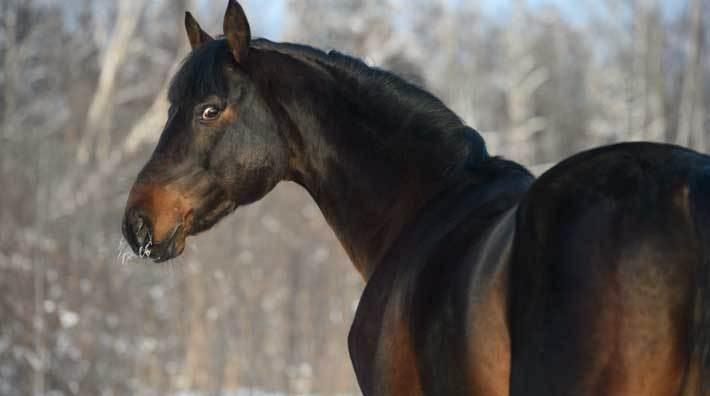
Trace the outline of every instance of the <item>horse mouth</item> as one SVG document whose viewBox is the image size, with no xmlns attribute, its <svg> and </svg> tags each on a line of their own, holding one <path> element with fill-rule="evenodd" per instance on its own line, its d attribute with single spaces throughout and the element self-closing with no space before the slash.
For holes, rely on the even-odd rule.
<svg viewBox="0 0 710 396">
<path fill-rule="evenodd" d="M 222 218 L 235 210 L 237 206 L 233 201 L 227 201 L 200 217 L 200 219 L 193 219 L 192 212 L 187 216 L 184 223 L 178 224 L 164 240 L 154 246 L 143 256 L 152 260 L 156 263 L 160 263 L 165 262 L 178 256 L 184 251 L 186 244 L 186 240 L 188 236 L 197 234 L 210 228 Z"/>
<path fill-rule="evenodd" d="M 152 260 L 156 263 L 161 263 L 167 261 L 180 255 L 184 251 L 186 237 L 185 228 L 182 224 L 178 224 L 171 232 L 168 237 L 156 244 L 149 243 L 144 247 L 139 248 L 139 256 L 147 258 Z"/>
<path fill-rule="evenodd" d="M 158 238 L 156 234 L 154 225 L 157 220 L 148 216 L 140 209 L 130 209 L 125 216 L 122 228 L 123 234 L 134 252 L 138 257 L 151 260 L 156 263 L 161 263 L 177 257 L 184 251 L 188 235 L 194 235 L 210 228 L 222 218 L 235 210 L 237 206 L 234 201 L 229 200 L 221 203 L 212 208 L 205 210 L 188 210 L 186 214 L 179 217 L 177 223 L 167 232 L 158 232 L 165 235 Z"/>
</svg>

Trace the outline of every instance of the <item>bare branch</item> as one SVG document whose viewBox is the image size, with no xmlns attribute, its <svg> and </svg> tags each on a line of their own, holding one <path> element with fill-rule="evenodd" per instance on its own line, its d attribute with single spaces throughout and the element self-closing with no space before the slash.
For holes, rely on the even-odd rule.
<svg viewBox="0 0 710 396">
<path fill-rule="evenodd" d="M 132 38 L 145 5 L 145 0 L 119 2 L 119 9 L 115 25 L 107 48 L 102 59 L 98 87 L 90 105 L 83 131 L 83 135 L 77 150 L 77 162 L 82 163 L 88 162 L 91 156 L 91 147 L 96 144 L 95 155 L 104 157 L 108 152 L 108 147 L 111 113 L 111 100 L 118 72 L 127 55 L 129 43 Z"/>
</svg>

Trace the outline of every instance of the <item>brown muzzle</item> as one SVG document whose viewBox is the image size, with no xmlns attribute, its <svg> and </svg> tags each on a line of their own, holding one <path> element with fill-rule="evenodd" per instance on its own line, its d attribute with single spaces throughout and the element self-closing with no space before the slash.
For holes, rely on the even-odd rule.
<svg viewBox="0 0 710 396">
<path fill-rule="evenodd" d="M 177 189 L 173 187 L 154 184 L 135 184 L 130 193 L 126 208 L 122 227 L 123 235 L 135 253 L 142 257 L 150 258 L 158 262 L 164 261 L 177 256 L 184 250 L 186 236 L 190 229 L 192 221 L 192 204 L 188 198 Z"/>
</svg>

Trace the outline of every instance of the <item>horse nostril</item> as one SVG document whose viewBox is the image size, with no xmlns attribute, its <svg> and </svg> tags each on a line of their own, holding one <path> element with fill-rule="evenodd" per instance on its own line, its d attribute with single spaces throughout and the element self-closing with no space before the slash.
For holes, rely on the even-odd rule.
<svg viewBox="0 0 710 396">
<path fill-rule="evenodd" d="M 127 213 L 124 233 L 128 241 L 132 243 L 134 251 L 140 255 L 143 255 L 147 248 L 148 250 L 152 244 L 152 232 L 150 224 L 146 216 L 137 210 L 131 210 Z"/>
<path fill-rule="evenodd" d="M 151 230 L 147 221 L 143 216 L 139 216 L 136 221 L 134 228 L 135 235 L 138 242 L 140 246 L 145 247 L 152 242 Z"/>
</svg>

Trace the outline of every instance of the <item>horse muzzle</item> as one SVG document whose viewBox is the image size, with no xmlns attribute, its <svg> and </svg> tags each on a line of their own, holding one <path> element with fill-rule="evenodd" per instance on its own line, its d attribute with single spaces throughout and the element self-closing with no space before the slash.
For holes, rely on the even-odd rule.
<svg viewBox="0 0 710 396">
<path fill-rule="evenodd" d="M 135 185 L 130 194 L 122 225 L 122 234 L 135 253 L 140 257 L 151 259 L 156 262 L 166 261 L 181 254 L 185 246 L 185 241 L 192 222 L 192 211 L 187 199 L 176 190 L 159 186 Z"/>
<path fill-rule="evenodd" d="M 181 254 L 185 246 L 185 237 L 184 226 L 178 223 L 172 230 L 169 235 L 161 240 L 155 240 L 153 237 L 152 225 L 148 219 L 138 214 L 132 212 L 127 214 L 123 222 L 122 229 L 124 237 L 138 257 L 151 259 L 157 263 L 166 261 L 176 257 Z"/>
</svg>

